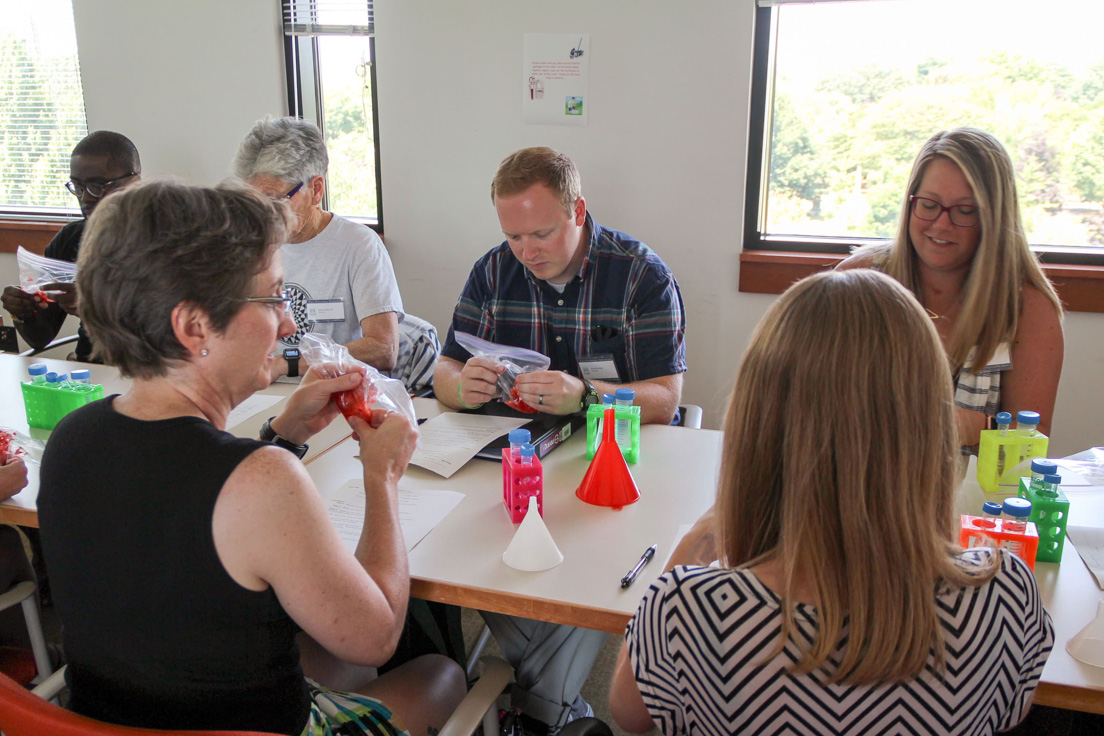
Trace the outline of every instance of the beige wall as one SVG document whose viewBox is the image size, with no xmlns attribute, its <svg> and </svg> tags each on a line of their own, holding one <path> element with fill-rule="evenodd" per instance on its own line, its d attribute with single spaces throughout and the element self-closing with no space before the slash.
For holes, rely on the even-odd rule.
<svg viewBox="0 0 1104 736">
<path fill-rule="evenodd" d="M 750 75 L 753 0 L 697 0 L 681 3 L 653 0 L 560 0 L 555 3 L 522 3 L 511 0 L 376 0 L 381 157 L 386 234 L 407 308 L 444 328 L 472 261 L 502 239 L 487 191 L 497 161 L 517 147 L 541 144 L 563 149 L 579 163 L 589 206 L 600 222 L 629 232 L 655 248 L 673 269 L 682 287 L 688 314 L 688 361 L 685 400 L 705 406 L 707 425 L 716 427 L 733 372 L 753 328 L 774 297 L 737 293 Z M 214 182 L 227 173 L 229 159 L 251 121 L 265 114 L 284 114 L 286 106 L 278 11 L 276 0 L 201 0 L 179 3 L 132 0 L 74 0 L 90 127 L 113 127 L 133 136 L 150 171 L 171 172 L 197 182 Z M 527 125 L 521 119 L 520 95 L 523 33 L 590 33 L 590 126 L 582 128 Z M 1054 452 L 1061 455 L 1104 443 L 1101 373 L 1104 369 L 1104 314 L 1071 314 L 1066 320 L 1066 361 L 1055 420 Z"/>
</svg>

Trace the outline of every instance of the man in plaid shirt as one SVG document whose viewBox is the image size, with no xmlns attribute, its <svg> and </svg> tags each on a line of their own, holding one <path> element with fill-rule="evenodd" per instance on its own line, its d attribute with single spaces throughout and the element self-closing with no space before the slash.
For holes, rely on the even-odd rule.
<svg viewBox="0 0 1104 736">
<path fill-rule="evenodd" d="M 505 369 L 491 360 L 473 357 L 454 340 L 457 329 L 497 343 L 532 349 L 551 357 L 550 370 L 519 375 L 514 386 L 523 402 L 541 411 L 561 415 L 582 411 L 619 387 L 633 388 L 643 423 L 670 423 L 677 415 L 685 363 L 685 315 L 679 287 L 667 266 L 645 245 L 626 234 L 600 226 L 587 212 L 577 169 L 568 157 L 549 148 L 524 148 L 501 162 L 490 191 L 506 240 L 477 261 L 460 296 L 433 380 L 437 399 L 454 408 L 475 408 L 497 396 L 496 377 Z M 516 673 L 511 703 L 522 712 L 523 731 L 530 734 L 554 733 L 571 720 L 594 712 L 578 694 L 606 637 L 605 633 L 498 614 L 482 613 Z"/>
<path fill-rule="evenodd" d="M 434 378 L 437 399 L 454 408 L 472 408 L 497 396 L 496 377 L 504 368 L 486 359 L 473 358 L 453 339 L 456 329 L 498 343 L 533 349 L 551 357 L 551 370 L 520 375 L 515 384 L 519 397 L 533 408 L 557 415 L 577 412 L 619 388 L 634 388 L 643 423 L 670 423 L 676 415 L 685 370 L 685 315 L 679 287 L 669 269 L 651 249 L 628 235 L 597 224 L 587 211 L 577 170 L 569 158 L 549 148 L 525 148 L 510 155 L 500 165 L 492 185 L 492 196 L 506 240 L 477 261 L 461 294 Z"/>
</svg>

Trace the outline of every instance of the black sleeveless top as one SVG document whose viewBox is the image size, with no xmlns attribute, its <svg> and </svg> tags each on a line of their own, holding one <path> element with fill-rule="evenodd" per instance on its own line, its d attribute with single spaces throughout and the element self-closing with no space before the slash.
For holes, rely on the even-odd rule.
<svg viewBox="0 0 1104 736">
<path fill-rule="evenodd" d="M 184 417 L 146 423 L 114 412 L 111 397 L 74 411 L 53 432 L 43 457 L 38 505 L 43 547 L 56 603 L 63 624 L 72 710 L 109 723 L 146 728 L 208 730 L 250 730 L 299 735 L 308 719 L 309 700 L 293 637 L 298 630 L 270 589 L 257 593 L 241 587 L 228 575 L 217 556 L 212 533 L 213 508 L 224 483 L 241 461 L 264 443 L 234 437 L 199 418 Z"/>
</svg>

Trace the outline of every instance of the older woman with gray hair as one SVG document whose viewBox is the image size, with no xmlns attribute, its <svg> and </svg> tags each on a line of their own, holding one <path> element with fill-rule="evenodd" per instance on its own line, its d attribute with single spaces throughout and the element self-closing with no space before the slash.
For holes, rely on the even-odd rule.
<svg viewBox="0 0 1104 736">
<path fill-rule="evenodd" d="M 398 326 L 403 317 L 403 307 L 391 261 L 379 237 L 371 229 L 322 209 L 328 156 L 321 131 L 311 123 L 293 118 L 266 118 L 256 123 L 240 145 L 234 161 L 235 175 L 273 199 L 287 201 L 296 217 L 286 244 L 281 248 L 296 331 L 282 339 L 284 357 L 276 362 L 275 375 L 296 375 L 298 355 L 296 351 L 300 338 L 307 333 L 324 334 L 347 346 L 356 358 L 384 372 L 395 368 L 399 349 Z"/>
<path fill-rule="evenodd" d="M 307 440 L 337 417 L 330 394 L 356 386 L 363 378 L 356 372 L 325 380 L 312 369 L 283 411 L 261 430 L 266 441 L 236 438 L 225 431 L 229 411 L 259 388 L 267 387 L 276 342 L 296 331 L 286 307 L 279 244 L 287 240 L 288 208 L 238 184 L 203 188 L 154 181 L 106 199 L 90 219 L 79 261 L 77 287 L 87 328 L 106 361 L 134 380 L 128 391 L 85 406 L 66 417 L 54 431 L 42 461 L 39 505 L 43 544 L 64 629 L 72 710 L 102 721 L 143 728 L 258 731 L 295 734 L 426 732 L 441 726 L 466 691 L 461 668 L 442 657 L 423 657 L 364 685 L 357 694 L 331 691 L 303 677 L 296 637 L 300 630 L 339 659 L 375 666 L 388 659 L 402 630 L 409 586 L 406 556 L 397 514 L 397 483 L 413 451 L 416 432 L 406 418 L 375 412 L 371 422 L 349 420 L 361 443 L 366 509 L 360 544 L 351 555 L 331 525 L 318 492 L 299 461 Z"/>
</svg>

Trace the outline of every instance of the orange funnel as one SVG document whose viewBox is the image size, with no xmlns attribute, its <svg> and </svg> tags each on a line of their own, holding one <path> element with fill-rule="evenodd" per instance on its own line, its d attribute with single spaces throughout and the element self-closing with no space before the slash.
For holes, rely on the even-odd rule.
<svg viewBox="0 0 1104 736">
<path fill-rule="evenodd" d="M 611 507 L 617 510 L 638 500 L 640 496 L 637 486 L 628 468 L 621 450 L 616 441 L 615 430 L 616 421 L 614 409 L 610 408 L 605 411 L 603 422 L 603 435 L 602 440 L 576 494 L 578 498 L 590 504 Z"/>
</svg>

